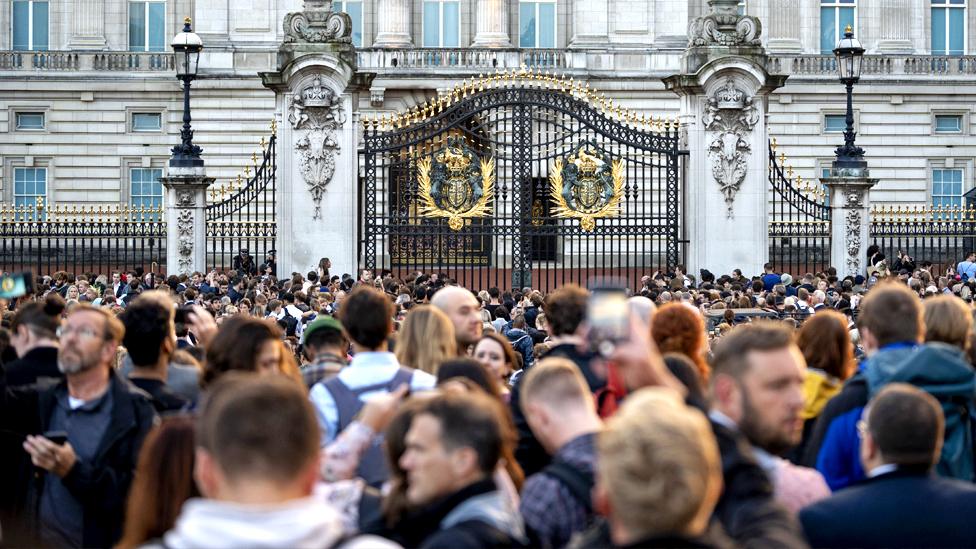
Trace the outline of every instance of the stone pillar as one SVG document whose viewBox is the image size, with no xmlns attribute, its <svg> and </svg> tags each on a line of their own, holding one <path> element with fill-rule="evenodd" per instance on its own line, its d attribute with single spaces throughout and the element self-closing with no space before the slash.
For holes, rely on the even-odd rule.
<svg viewBox="0 0 976 549">
<path fill-rule="evenodd" d="M 105 0 L 75 0 L 72 4 L 70 39 L 67 46 L 71 49 L 105 49 L 107 44 L 105 33 Z"/>
<path fill-rule="evenodd" d="M 870 189 L 879 181 L 868 177 L 865 169 L 862 175 L 845 176 L 832 169 L 831 177 L 821 178 L 820 182 L 829 188 L 831 213 L 831 231 L 830 264 L 837 269 L 839 278 L 849 275 L 865 274 L 866 267 L 865 254 L 869 241 Z"/>
<path fill-rule="evenodd" d="M 477 0 L 476 34 L 471 47 L 479 47 L 498 48 L 511 46 L 508 33 L 508 15 L 505 0 Z"/>
<path fill-rule="evenodd" d="M 160 180 L 165 188 L 165 218 L 167 225 L 166 250 L 166 274 L 189 274 L 195 271 L 206 272 L 206 189 L 214 182 L 214 177 L 207 177 L 203 167 L 189 168 L 168 167 L 166 176 Z"/>
<path fill-rule="evenodd" d="M 801 17 L 800 0 L 770 0 L 768 16 L 769 28 L 767 46 L 770 51 L 794 53 L 802 53 L 801 32 Z"/>
<path fill-rule="evenodd" d="M 761 25 L 756 17 L 737 16 L 737 0 L 710 0 L 711 13 L 692 22 L 689 31 L 689 46 L 683 58 L 683 73 L 664 78 L 665 85 L 681 97 L 680 136 L 690 155 L 685 176 L 686 185 L 685 204 L 688 244 L 686 262 L 692 274 L 704 268 L 719 274 L 738 268 L 747 273 L 760 273 L 768 253 L 767 103 L 769 93 L 785 84 L 786 76 L 766 73 L 766 54 L 760 43 Z"/>
<path fill-rule="evenodd" d="M 608 0 L 573 0 L 573 33 L 569 47 L 606 47 L 608 41 L 609 23 Z"/>
<path fill-rule="evenodd" d="M 378 26 L 378 32 L 373 44 L 374 47 L 395 48 L 412 47 L 411 28 L 411 9 L 412 5 L 410 0 L 377 0 L 378 12 L 377 16 Z"/>
<path fill-rule="evenodd" d="M 368 81 L 356 82 L 354 51 L 351 42 L 351 20 L 347 14 L 331 12 L 331 2 L 305 0 L 305 11 L 286 15 L 286 38 L 278 53 L 278 70 L 260 74 L 264 85 L 275 92 L 279 133 L 277 146 L 278 188 L 278 240 L 276 244 L 280 273 L 314 271 L 321 257 L 330 257 L 335 272 L 354 273 L 357 266 L 357 194 L 356 143 L 354 109 L 359 93 L 369 93 Z"/>
</svg>

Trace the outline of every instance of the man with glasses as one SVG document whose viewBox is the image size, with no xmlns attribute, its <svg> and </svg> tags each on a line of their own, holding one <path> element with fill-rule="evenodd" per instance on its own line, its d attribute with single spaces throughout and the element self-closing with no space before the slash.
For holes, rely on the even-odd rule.
<svg viewBox="0 0 976 549">
<path fill-rule="evenodd" d="M 31 487 L 34 504 L 23 519 L 29 521 L 44 545 L 64 547 L 105 547 L 114 545 L 120 537 L 125 502 L 143 439 L 155 422 L 155 411 L 146 396 L 115 375 L 112 365 L 124 333 L 124 326 L 108 312 L 80 304 L 73 311 L 59 330 L 60 344 L 58 364 L 66 379 L 47 389 L 7 388 L 5 376 L 0 369 L 0 427 L 27 435 L 23 447 L 40 473 Z"/>
</svg>

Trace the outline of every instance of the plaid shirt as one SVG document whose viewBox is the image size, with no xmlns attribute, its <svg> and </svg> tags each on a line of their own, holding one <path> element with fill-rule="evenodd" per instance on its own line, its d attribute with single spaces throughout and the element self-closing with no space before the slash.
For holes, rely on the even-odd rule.
<svg viewBox="0 0 976 549">
<path fill-rule="evenodd" d="M 585 508 L 562 482 L 544 472 L 540 472 L 529 477 L 523 486 L 520 509 L 527 527 L 536 535 L 539 542 L 543 547 L 565 547 L 574 533 L 582 531 L 588 526 L 591 516 Z M 594 473 L 596 460 L 595 433 L 590 433 L 575 438 L 559 449 L 553 459 L 567 463 L 587 472 Z"/>
<path fill-rule="evenodd" d="M 338 374 L 341 369 L 347 365 L 345 358 L 329 353 L 318 356 L 312 363 L 306 365 L 301 368 L 301 374 L 308 390 L 320 381 L 333 377 Z"/>
</svg>

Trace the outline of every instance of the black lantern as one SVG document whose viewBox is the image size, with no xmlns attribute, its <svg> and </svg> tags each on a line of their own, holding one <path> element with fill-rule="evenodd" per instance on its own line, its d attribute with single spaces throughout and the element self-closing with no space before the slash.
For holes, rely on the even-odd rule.
<svg viewBox="0 0 976 549">
<path fill-rule="evenodd" d="M 176 75 L 183 83 L 184 94 L 183 125 L 181 132 L 181 143 L 172 149 L 172 156 L 169 163 L 171 167 L 202 167 L 204 163 L 201 157 L 202 149 L 192 143 L 193 132 L 191 128 L 190 95 L 191 82 L 197 75 L 200 53 L 203 47 L 200 37 L 191 31 L 191 21 L 188 16 L 184 21 L 183 31 L 174 37 L 171 44 L 175 54 Z"/>
<path fill-rule="evenodd" d="M 847 98 L 846 127 L 844 134 L 845 144 L 835 150 L 836 159 L 833 163 L 834 169 L 865 169 L 867 165 L 863 158 L 864 150 L 855 145 L 855 140 L 852 93 L 854 84 L 859 80 L 864 49 L 855 37 L 849 25 L 845 30 L 844 36 L 833 51 L 835 56 L 841 81 L 846 87 Z"/>
</svg>

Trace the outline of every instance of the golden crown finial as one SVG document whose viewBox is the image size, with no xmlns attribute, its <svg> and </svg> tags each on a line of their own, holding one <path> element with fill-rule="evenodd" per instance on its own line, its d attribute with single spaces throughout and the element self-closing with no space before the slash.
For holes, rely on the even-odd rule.
<svg viewBox="0 0 976 549">
<path fill-rule="evenodd" d="M 187 25 L 191 24 L 192 20 L 189 16 L 185 16 L 183 21 L 185 25 Z"/>
<path fill-rule="evenodd" d="M 266 150 L 267 144 L 266 140 L 264 136 L 262 136 L 260 140 L 260 144 L 262 149 L 262 151 Z"/>
<path fill-rule="evenodd" d="M 845 28 L 845 33 L 852 33 L 853 31 L 852 27 L 849 23 Z"/>
</svg>

